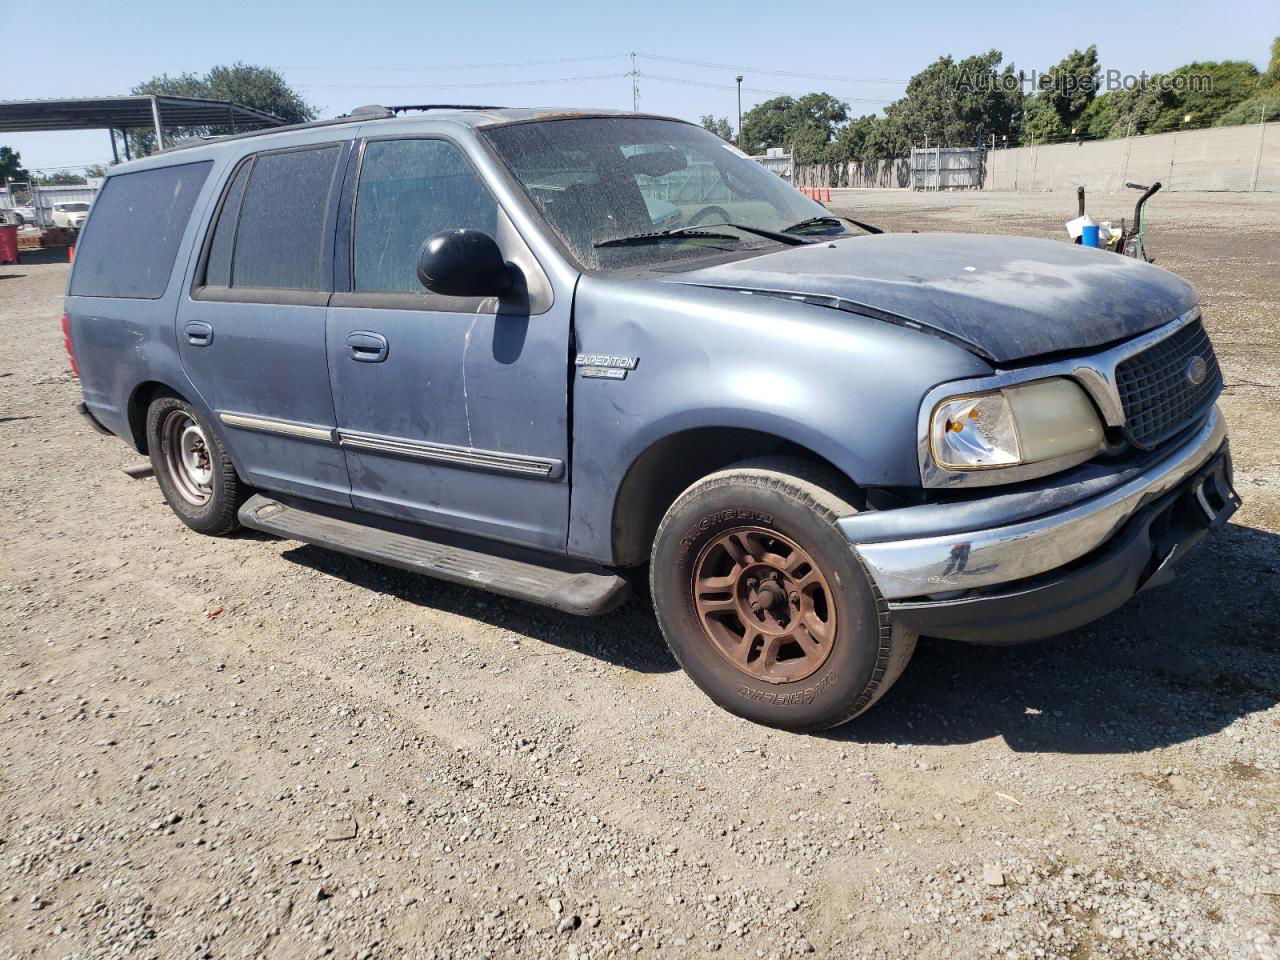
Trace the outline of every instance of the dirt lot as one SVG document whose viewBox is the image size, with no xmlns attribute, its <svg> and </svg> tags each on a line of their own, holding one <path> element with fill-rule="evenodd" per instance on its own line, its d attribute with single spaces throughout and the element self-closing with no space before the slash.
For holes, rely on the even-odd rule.
<svg viewBox="0 0 1280 960">
<path fill-rule="evenodd" d="M 71 412 L 79 390 L 68 372 L 57 323 L 68 267 L 52 262 L 0 268 L 0 319 L 8 343 L 0 377 L 0 957 L 603 957 L 627 955 L 758 957 L 1280 957 L 1280 401 L 1280 195 L 1173 195 L 1154 201 L 1151 250 L 1198 285 L 1229 383 L 1224 399 L 1245 509 L 1183 566 L 1184 577 L 1091 627 L 1043 645 L 994 650 L 925 641 L 899 684 L 869 716 L 828 736 L 793 736 L 751 726 L 715 709 L 678 671 L 642 605 L 587 622 L 256 535 L 205 540 L 177 523 L 151 479 L 131 480 L 122 469 L 140 462 L 121 442 L 90 433 Z M 1058 235 L 1075 197 L 838 192 L 836 208 L 891 227 Z M 1098 198 L 1094 211 L 1118 218 L 1129 198 Z"/>
</svg>

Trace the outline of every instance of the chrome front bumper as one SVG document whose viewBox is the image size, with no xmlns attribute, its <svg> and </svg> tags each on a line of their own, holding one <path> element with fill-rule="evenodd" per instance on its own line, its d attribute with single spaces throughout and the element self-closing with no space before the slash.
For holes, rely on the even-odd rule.
<svg viewBox="0 0 1280 960">
<path fill-rule="evenodd" d="M 1224 444 L 1227 430 L 1216 406 L 1198 430 L 1163 459 L 1101 493 L 1052 512 L 1026 519 L 1026 498 L 1010 497 L 1012 515 L 1005 521 L 985 515 L 982 528 L 938 534 L 937 530 L 955 530 L 954 517 L 992 513 L 973 501 L 899 508 L 882 514 L 863 513 L 837 521 L 887 600 L 932 596 L 1019 581 L 1052 571 L 1089 554 L 1107 541 L 1142 507 L 1172 490 L 1210 460 Z M 893 520 L 892 529 L 911 535 L 880 540 L 873 532 L 885 530 L 885 519 Z M 877 537 L 868 543 L 869 532 Z M 1032 497 L 1044 496 L 1039 490 Z"/>
</svg>

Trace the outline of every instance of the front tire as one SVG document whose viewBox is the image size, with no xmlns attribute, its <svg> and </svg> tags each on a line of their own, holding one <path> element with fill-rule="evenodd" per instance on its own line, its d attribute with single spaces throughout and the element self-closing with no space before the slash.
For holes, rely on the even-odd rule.
<svg viewBox="0 0 1280 960">
<path fill-rule="evenodd" d="M 851 486 L 835 472 L 796 458 L 764 458 L 743 462 L 699 480 L 678 498 L 659 525 L 651 557 L 651 588 L 659 624 L 674 656 L 697 685 L 721 707 L 754 722 L 795 731 L 817 731 L 847 722 L 873 705 L 903 672 L 918 638 L 892 622 L 886 604 L 834 521 L 857 511 Z"/>
<path fill-rule="evenodd" d="M 237 511 L 250 492 L 238 476 L 231 460 L 214 432 L 191 404 L 175 396 L 165 395 L 154 399 L 148 409 L 146 428 L 149 454 L 157 481 L 170 508 L 190 528 L 200 533 L 217 536 L 230 534 L 239 528 Z"/>
</svg>

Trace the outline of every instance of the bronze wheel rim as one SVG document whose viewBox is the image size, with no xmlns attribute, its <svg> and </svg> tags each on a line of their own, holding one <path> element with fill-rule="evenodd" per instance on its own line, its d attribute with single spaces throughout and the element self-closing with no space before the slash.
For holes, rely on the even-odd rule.
<svg viewBox="0 0 1280 960">
<path fill-rule="evenodd" d="M 704 547 L 693 567 L 692 593 L 699 622 L 710 643 L 736 670 L 754 679 L 774 684 L 793 682 L 809 677 L 825 663 L 834 645 L 837 628 L 837 610 L 834 595 L 822 570 L 809 553 L 787 537 L 759 527 L 742 527 L 723 533 Z"/>
</svg>

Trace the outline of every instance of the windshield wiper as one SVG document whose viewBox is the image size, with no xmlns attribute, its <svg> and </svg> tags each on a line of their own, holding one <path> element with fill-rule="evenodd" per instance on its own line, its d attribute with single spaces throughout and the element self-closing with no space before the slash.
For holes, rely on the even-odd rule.
<svg viewBox="0 0 1280 960">
<path fill-rule="evenodd" d="M 692 237 L 734 241 L 739 242 L 741 238 L 730 234 L 705 230 L 693 227 L 638 234 L 614 238 L 593 243 L 593 248 L 600 248 L 633 245 L 638 245 L 659 242 L 670 239 L 680 239 Z"/>
<path fill-rule="evenodd" d="M 725 227 L 736 229 L 781 243 L 788 245 L 800 245 L 812 242 L 786 232 L 780 232 L 734 222 L 719 222 L 692 227 L 680 228 L 669 232 L 678 233 L 683 230 L 710 229 Z"/>
<path fill-rule="evenodd" d="M 601 241 L 592 245 L 596 248 L 655 242 L 670 238 L 692 237 L 722 239 L 737 241 L 741 238 L 728 234 L 714 232 L 716 228 L 731 228 L 788 245 L 801 245 L 813 242 L 790 234 L 733 222 L 721 222 L 702 225 L 682 227 L 658 232 L 640 234 Z"/>
<path fill-rule="evenodd" d="M 789 233 L 813 225 L 821 223 L 831 223 L 838 224 L 841 220 L 850 223 L 871 234 L 883 234 L 883 229 L 850 218 L 827 215 L 813 217 L 802 221 L 785 228 L 784 232 Z"/>
</svg>

